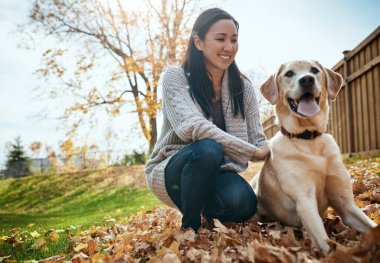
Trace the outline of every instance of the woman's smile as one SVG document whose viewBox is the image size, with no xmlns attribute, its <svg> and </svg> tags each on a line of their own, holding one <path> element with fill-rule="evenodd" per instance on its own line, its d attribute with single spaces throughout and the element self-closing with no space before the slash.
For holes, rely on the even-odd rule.
<svg viewBox="0 0 380 263">
<path fill-rule="evenodd" d="M 231 58 L 231 56 L 227 55 L 219 55 L 219 57 L 221 57 L 223 59 L 227 60 Z"/>
<path fill-rule="evenodd" d="M 233 21 L 229 19 L 221 19 L 212 25 L 206 35 L 204 40 L 197 38 L 195 39 L 195 43 L 199 51 L 201 51 L 203 54 L 207 70 L 213 75 L 214 73 L 220 76 L 230 65 L 233 61 L 238 50 L 238 33 L 237 28 Z"/>
</svg>

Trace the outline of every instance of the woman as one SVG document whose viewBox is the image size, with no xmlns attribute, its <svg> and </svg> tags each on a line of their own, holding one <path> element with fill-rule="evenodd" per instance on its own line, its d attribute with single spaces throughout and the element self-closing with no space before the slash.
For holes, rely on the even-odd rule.
<svg viewBox="0 0 380 263">
<path fill-rule="evenodd" d="M 182 67 L 169 67 L 163 75 L 163 127 L 155 148 L 145 168 L 148 185 L 152 190 L 164 203 L 177 207 L 182 213 L 182 228 L 190 227 L 197 231 L 201 223 L 201 213 L 209 220 L 214 218 L 224 221 L 242 222 L 253 216 L 256 211 L 257 201 L 256 196 L 249 184 L 238 174 L 246 169 L 250 159 L 263 159 L 270 153 L 259 120 L 258 104 L 251 84 L 240 72 L 234 60 L 238 47 L 238 23 L 231 15 L 220 9 L 214 8 L 205 11 L 198 17 L 193 27 L 186 55 Z"/>
</svg>

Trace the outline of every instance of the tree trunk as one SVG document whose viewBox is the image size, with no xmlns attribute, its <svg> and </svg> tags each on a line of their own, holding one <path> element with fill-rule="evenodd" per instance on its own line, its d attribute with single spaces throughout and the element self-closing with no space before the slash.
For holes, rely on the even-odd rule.
<svg viewBox="0 0 380 263">
<path fill-rule="evenodd" d="M 149 118 L 151 128 L 150 132 L 149 149 L 149 153 L 153 153 L 152 152 L 157 141 L 157 122 L 156 117 L 150 117 L 150 120 Z"/>
</svg>

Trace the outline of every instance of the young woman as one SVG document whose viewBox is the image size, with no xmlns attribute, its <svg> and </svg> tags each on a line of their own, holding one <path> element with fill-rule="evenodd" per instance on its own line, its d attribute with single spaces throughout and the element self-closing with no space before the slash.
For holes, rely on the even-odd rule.
<svg viewBox="0 0 380 263">
<path fill-rule="evenodd" d="M 155 148 L 145 168 L 148 184 L 157 197 L 167 204 L 178 207 L 182 214 L 182 227 L 198 230 L 201 223 L 201 214 L 209 220 L 214 218 L 224 221 L 242 222 L 253 216 L 256 211 L 257 203 L 256 195 L 250 186 L 238 173 L 246 170 L 249 159 L 265 159 L 269 152 L 259 119 L 259 109 L 252 85 L 240 72 L 234 60 L 238 49 L 238 23 L 229 13 L 214 7 L 201 13 L 194 24 L 184 62 L 181 67 L 169 67 L 163 75 L 163 127 Z"/>
</svg>

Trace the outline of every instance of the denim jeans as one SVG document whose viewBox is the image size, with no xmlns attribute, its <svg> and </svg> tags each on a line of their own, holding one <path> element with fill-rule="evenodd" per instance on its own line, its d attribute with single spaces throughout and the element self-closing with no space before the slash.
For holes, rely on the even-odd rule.
<svg viewBox="0 0 380 263">
<path fill-rule="evenodd" d="M 242 222 L 247 220 L 255 214 L 257 210 L 257 199 L 253 190 L 246 180 L 237 173 L 232 171 L 220 171 L 220 167 L 223 159 L 223 149 L 220 144 L 210 139 L 202 139 L 187 146 L 172 157 L 165 169 L 165 185 L 169 196 L 182 213 L 182 227 L 186 228 L 190 227 L 197 231 L 201 223 L 201 213 L 209 220 L 214 218 L 223 221 Z"/>
</svg>

